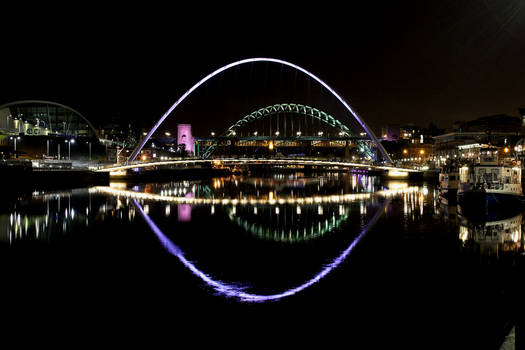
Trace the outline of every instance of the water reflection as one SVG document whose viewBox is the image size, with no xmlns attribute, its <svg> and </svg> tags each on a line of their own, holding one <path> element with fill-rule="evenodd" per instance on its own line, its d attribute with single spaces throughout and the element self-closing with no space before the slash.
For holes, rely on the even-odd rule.
<svg viewBox="0 0 525 350">
<path fill-rule="evenodd" d="M 383 208 L 387 205 L 388 201 L 384 202 L 381 208 L 378 209 L 374 215 L 357 236 L 346 249 L 310 279 L 299 285 L 273 294 L 258 294 L 255 292 L 246 292 L 248 287 L 237 282 L 229 283 L 224 282 L 203 271 L 197 267 L 195 263 L 187 259 L 183 250 L 171 241 L 165 233 L 155 223 L 143 209 L 137 199 L 133 199 L 133 203 L 141 214 L 148 225 L 168 252 L 178 258 L 183 265 L 188 268 L 191 272 L 219 294 L 228 297 L 232 297 L 247 302 L 263 302 L 276 300 L 296 294 L 318 282 L 327 275 L 344 261 L 356 245 L 374 224 L 383 212 Z"/>
<path fill-rule="evenodd" d="M 238 207 L 234 206 L 228 209 L 228 217 L 247 232 L 259 238 L 284 242 L 293 242 L 317 238 L 333 231 L 337 229 L 347 221 L 353 206 L 346 204 L 340 204 L 320 203 L 322 204 L 271 206 L 254 206 L 253 208 L 245 206 Z M 360 203 L 360 212 L 366 215 L 366 207 L 364 203 Z"/>
<path fill-rule="evenodd" d="M 429 190 L 427 186 L 410 186 L 405 182 L 381 182 L 379 178 L 353 174 L 327 174 L 306 178 L 299 174 L 260 178 L 236 177 L 214 179 L 210 181 L 191 181 L 139 184 L 113 183 L 107 186 L 61 192 L 34 193 L 32 197 L 15 203 L 8 213 L 0 215 L 1 240 L 12 244 L 29 240 L 52 240 L 64 234 L 74 234 L 79 227 L 89 227 L 107 220 L 134 224 L 136 220 L 145 221 L 167 251 L 178 258 L 180 262 L 219 294 L 253 302 L 273 300 L 292 295 L 318 282 L 344 261 L 352 250 L 381 216 L 400 205 L 404 219 L 417 222 L 429 208 L 433 211 L 436 205 L 428 202 Z M 213 271 L 213 265 L 202 263 L 207 259 L 197 252 L 203 240 L 194 245 L 179 239 L 188 233 L 195 236 L 204 235 L 200 226 L 212 218 L 222 226 L 206 226 L 206 230 L 212 230 L 223 238 L 237 239 L 231 228 L 234 226 L 247 237 L 279 244 L 285 243 L 295 247 L 307 241 L 322 241 L 328 237 L 337 237 L 338 249 L 322 251 L 317 260 L 305 255 L 305 261 L 320 261 L 309 271 L 299 271 L 296 278 L 287 278 L 285 283 L 257 289 L 248 278 L 229 283 L 212 276 L 228 274 L 224 271 Z M 226 241 L 221 249 L 232 249 Z M 262 261 L 254 259 L 251 263 L 260 265 Z M 390 197 L 396 205 L 391 208 Z M 263 252 L 269 260 L 274 257 Z M 250 263 L 240 260 L 239 265 Z M 222 232 L 221 227 L 230 227 Z M 188 253 L 192 258 L 191 262 L 187 257 Z M 94 237 L 99 233 L 92 231 Z"/>
<path fill-rule="evenodd" d="M 506 214 L 500 213 L 493 215 L 490 213 L 478 213 L 478 215 L 465 215 L 461 207 L 455 203 L 449 203 L 440 197 L 441 202 L 439 208 L 436 212 L 440 215 L 443 221 L 457 225 L 458 238 L 465 248 L 475 250 L 480 256 L 487 257 L 494 257 L 497 259 L 503 254 L 515 254 L 523 251 L 523 239 L 522 235 L 523 227 L 523 213 L 516 214 L 510 213 Z"/>
<path fill-rule="evenodd" d="M 16 202 L 8 213 L 0 213 L 0 240 L 10 243 L 14 240 L 31 239 L 49 240 L 69 232 L 80 225 L 87 227 L 94 221 L 103 221 L 109 218 L 131 222 L 135 219 L 135 208 L 130 200 L 138 199 L 146 214 L 161 209 L 166 218 L 174 217 L 178 222 L 191 222 L 194 208 L 208 207 L 209 215 L 223 214 L 250 234 L 263 239 L 292 242 L 306 240 L 322 236 L 335 230 L 347 221 L 352 210 L 361 215 L 367 215 L 368 205 L 381 197 L 403 195 L 405 214 L 409 214 L 421 207 L 426 188 L 410 187 L 405 182 L 389 182 L 380 187 L 378 178 L 353 174 L 327 174 L 312 178 L 303 178 L 301 173 L 290 175 L 276 175 L 270 178 L 245 178 L 241 177 L 219 178 L 209 181 L 185 181 L 165 183 L 153 183 L 129 186 L 125 183 L 114 182 L 107 186 L 56 192 L 36 192 L 29 198 Z M 359 203 L 353 210 L 353 202 Z"/>
<path fill-rule="evenodd" d="M 522 247 L 522 214 L 503 220 L 476 223 L 469 221 L 465 218 L 461 218 L 459 230 L 459 238 L 466 244 L 470 241 L 474 242 L 479 248 L 481 254 L 491 256 L 493 255 L 498 256 L 500 252 L 519 252 Z"/>
</svg>

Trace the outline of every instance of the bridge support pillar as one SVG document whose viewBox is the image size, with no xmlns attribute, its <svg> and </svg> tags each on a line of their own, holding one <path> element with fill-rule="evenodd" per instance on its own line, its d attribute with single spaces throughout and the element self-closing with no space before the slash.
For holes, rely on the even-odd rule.
<svg viewBox="0 0 525 350">
<path fill-rule="evenodd" d="M 307 156 L 312 156 L 313 149 L 312 142 L 313 141 L 306 141 L 307 145 L 306 143 L 306 152 L 305 152 Z"/>
<path fill-rule="evenodd" d="M 346 140 L 345 143 L 345 147 L 344 158 L 345 160 L 349 160 L 350 158 L 350 149 L 348 140 Z"/>
</svg>

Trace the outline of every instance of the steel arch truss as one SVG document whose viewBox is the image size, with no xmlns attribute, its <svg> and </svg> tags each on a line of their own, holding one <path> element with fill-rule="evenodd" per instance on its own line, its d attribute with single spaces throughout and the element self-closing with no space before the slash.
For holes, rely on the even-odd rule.
<svg viewBox="0 0 525 350">
<path fill-rule="evenodd" d="M 263 118 L 282 113 L 292 113 L 314 118 L 338 130 L 343 137 L 352 137 L 354 136 L 350 129 L 344 124 L 329 114 L 316 108 L 306 105 L 291 103 L 284 103 L 280 104 L 276 104 L 264 107 L 250 113 L 242 118 L 232 125 L 209 146 L 201 158 L 208 159 L 215 150 L 220 139 L 228 138 L 234 136 L 239 128 Z M 370 147 L 363 142 L 359 146 L 359 150 L 366 155 L 370 157 L 374 154 Z"/>
<path fill-rule="evenodd" d="M 306 105 L 289 103 L 285 103 L 281 104 L 276 104 L 259 109 L 247 115 L 228 128 L 224 136 L 231 136 L 236 129 L 254 121 L 264 117 L 282 113 L 292 113 L 304 115 L 308 117 L 312 117 L 321 121 L 343 132 L 345 136 L 352 136 L 349 128 L 330 115 L 320 110 Z"/>
</svg>

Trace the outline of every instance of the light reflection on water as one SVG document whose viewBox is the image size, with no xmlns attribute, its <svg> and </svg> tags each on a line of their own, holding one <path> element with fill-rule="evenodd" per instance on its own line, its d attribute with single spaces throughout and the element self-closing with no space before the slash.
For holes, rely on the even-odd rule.
<svg viewBox="0 0 525 350">
<path fill-rule="evenodd" d="M 223 215 L 254 237 L 284 242 L 293 242 L 317 238 L 329 233 L 344 225 L 354 207 L 351 202 L 355 201 L 359 203 L 357 211 L 359 215 L 366 215 L 369 206 L 374 204 L 385 190 L 402 202 L 404 220 L 416 222 L 428 211 L 439 216 L 443 222 L 456 222 L 459 239 L 464 243 L 471 240 L 486 247 L 481 251 L 517 251 L 521 250 L 522 214 L 492 222 L 475 223 L 465 217 L 457 214 L 456 204 L 441 201 L 435 188 L 431 185 L 410 186 L 405 181 L 389 181 L 381 183 L 380 178 L 354 174 L 326 174 L 316 177 L 306 177 L 300 173 L 263 178 L 242 177 L 218 178 L 207 181 L 186 181 L 166 183 L 152 183 L 129 186 L 125 183 L 114 182 L 104 191 L 86 188 L 55 192 L 35 192 L 32 197 L 16 202 L 8 213 L 0 213 L 0 243 L 27 239 L 50 240 L 61 235 L 69 234 L 78 226 L 89 227 L 93 221 L 103 221 L 110 217 L 129 222 L 135 221 L 136 210 L 128 193 L 133 192 L 159 196 L 150 200 L 138 199 L 146 213 L 161 211 L 164 217 L 183 222 L 191 222 L 193 209 L 205 207 L 209 215 Z M 184 203 L 176 204 L 158 198 L 165 197 L 215 200 L 220 199 L 221 203 L 207 203 L 196 205 Z M 372 195 L 368 197 L 354 197 L 350 200 L 340 199 L 345 195 Z M 106 191 L 122 191 L 118 195 Z M 244 198 L 259 201 L 250 205 L 249 200 Z M 224 198 L 232 200 L 224 205 Z M 495 247 L 488 250 L 489 242 Z"/>
<path fill-rule="evenodd" d="M 129 186 L 125 183 L 113 182 L 108 188 L 89 188 L 52 192 L 34 192 L 31 198 L 26 198 L 13 204 L 9 212 L 0 214 L 0 241 L 11 243 L 15 240 L 32 239 L 49 240 L 72 231 L 79 225 L 89 227 L 92 222 L 105 220 L 109 217 L 129 222 L 135 220 L 135 210 L 130 200 L 130 193 L 148 195 L 140 200 L 146 213 L 161 208 L 164 216 L 182 222 L 191 222 L 194 207 L 207 207 L 210 216 L 218 214 L 217 207 L 226 205 L 226 211 L 220 212 L 252 234 L 261 238 L 293 241 L 322 236 L 343 224 L 348 218 L 351 207 L 350 202 L 359 202 L 359 215 L 367 214 L 367 206 L 377 200 L 371 196 L 380 190 L 402 191 L 409 188 L 406 182 L 388 182 L 382 187 L 377 177 L 334 173 L 311 178 L 298 173 L 291 175 L 279 174 L 271 178 L 251 178 L 241 177 L 219 178 L 208 181 L 186 181 L 166 183 L 153 183 Z M 408 210 L 413 211 L 417 198 L 422 198 L 418 188 L 412 186 L 410 191 L 403 195 Z M 177 204 L 164 201 L 164 197 L 184 198 L 189 201 L 201 199 L 219 201 L 221 203 Z"/>
<path fill-rule="evenodd" d="M 435 217 L 434 225 L 445 223 L 457 232 L 458 243 L 471 250 L 474 245 L 479 253 L 498 258 L 501 254 L 522 252 L 522 214 L 492 222 L 476 223 L 458 214 L 455 205 L 441 201 L 433 184 L 411 184 L 401 181 L 383 181 L 379 178 L 353 174 L 325 174 L 315 177 L 306 177 L 300 173 L 266 178 L 234 177 L 213 179 L 209 181 L 188 181 L 131 185 L 124 183 L 113 183 L 109 186 L 56 192 L 35 192 L 31 197 L 13 203 L 8 212 L 0 214 L 0 242 L 10 245 L 33 241 L 51 242 L 67 235 L 73 235 L 81 227 L 87 228 L 108 221 L 134 225 L 145 220 L 161 241 L 162 245 L 192 271 L 219 293 L 249 301 L 264 301 L 294 294 L 318 281 L 342 262 L 367 231 L 371 222 L 381 219 L 381 215 L 400 216 L 404 225 L 416 225 L 426 217 Z M 196 244 L 190 245 L 193 261 L 191 263 L 182 251 L 185 243 L 179 240 L 190 232 L 196 236 L 203 235 L 201 223 L 213 218 L 220 226 L 211 228 L 217 234 L 234 240 L 240 238 L 235 231 L 255 240 L 300 247 L 308 242 L 322 245 L 324 241 L 335 239 L 339 247 L 318 258 L 318 267 L 310 271 L 301 271 L 302 281 L 294 280 L 284 287 L 272 286 L 265 294 L 249 293 L 236 287 L 237 283 L 228 283 L 213 279 L 214 272 L 207 263 L 205 272 L 193 264 L 206 259 L 194 252 Z M 102 232 L 93 232 L 93 239 L 101 239 Z M 246 288 L 246 279 L 240 282 Z"/>
</svg>

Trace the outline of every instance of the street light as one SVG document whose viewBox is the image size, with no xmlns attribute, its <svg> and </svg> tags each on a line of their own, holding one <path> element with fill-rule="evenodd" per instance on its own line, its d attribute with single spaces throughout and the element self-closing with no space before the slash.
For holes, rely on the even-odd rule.
<svg viewBox="0 0 525 350">
<path fill-rule="evenodd" d="M 10 137 L 10 139 L 14 140 L 14 147 L 15 157 L 18 158 L 17 149 L 17 140 L 20 140 L 20 136 L 16 136 L 18 137 Z"/>
<path fill-rule="evenodd" d="M 299 136 L 301 136 L 301 131 L 297 131 L 296 135 Z"/>
<path fill-rule="evenodd" d="M 91 161 L 91 142 L 89 141 L 85 142 L 88 144 L 89 154 L 89 161 Z"/>
<path fill-rule="evenodd" d="M 68 160 L 71 160 L 70 153 L 71 155 L 71 144 L 76 142 L 74 141 L 76 140 L 72 139 L 70 140 L 65 140 L 66 143 L 68 143 Z"/>
</svg>

